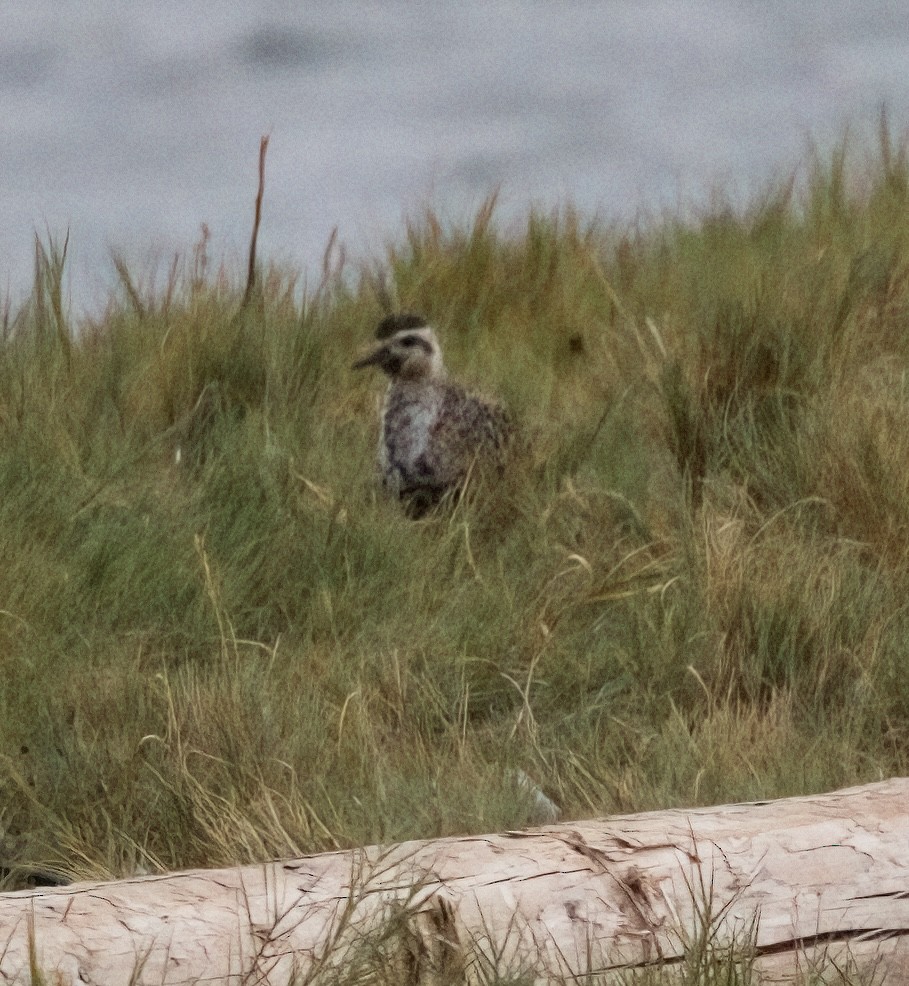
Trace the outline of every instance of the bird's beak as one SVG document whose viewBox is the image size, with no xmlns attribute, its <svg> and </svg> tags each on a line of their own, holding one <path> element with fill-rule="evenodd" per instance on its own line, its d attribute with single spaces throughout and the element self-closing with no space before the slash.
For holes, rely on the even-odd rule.
<svg viewBox="0 0 909 986">
<path fill-rule="evenodd" d="M 384 345 L 374 349 L 374 350 L 359 359 L 352 364 L 351 369 L 359 369 L 375 365 L 383 366 L 383 359 L 386 354 L 386 348 Z"/>
</svg>

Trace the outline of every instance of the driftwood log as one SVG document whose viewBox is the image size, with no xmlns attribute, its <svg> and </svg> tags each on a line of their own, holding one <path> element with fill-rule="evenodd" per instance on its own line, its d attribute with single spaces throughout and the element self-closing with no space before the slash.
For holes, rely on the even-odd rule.
<svg viewBox="0 0 909 986">
<path fill-rule="evenodd" d="M 323 854 L 243 868 L 187 872 L 0 895 L 0 978 L 27 982 L 35 969 L 45 973 L 47 982 L 96 984 L 222 982 L 244 983 L 335 982 L 369 962 L 386 965 L 389 983 L 481 980 L 493 964 L 503 973 L 533 969 L 542 981 L 605 970 L 631 970 L 657 962 L 682 963 L 696 942 L 709 938 L 719 951 L 734 944 L 766 981 L 788 981 L 822 964 L 874 972 L 875 983 L 909 983 L 909 779 L 896 779 L 818 796 L 690 810 L 671 810 L 554 825 L 534 830 L 438 840 Z"/>
</svg>

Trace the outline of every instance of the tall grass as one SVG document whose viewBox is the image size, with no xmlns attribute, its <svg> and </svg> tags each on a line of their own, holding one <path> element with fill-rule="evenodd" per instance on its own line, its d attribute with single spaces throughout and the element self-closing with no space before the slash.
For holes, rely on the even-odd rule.
<svg viewBox="0 0 909 986">
<path fill-rule="evenodd" d="M 151 291 L 118 260 L 120 286 L 103 315 L 75 323 L 63 298 L 65 242 L 38 241 L 33 297 L 5 316 L 0 352 L 0 794 L 3 863 L 38 866 L 75 878 L 241 862 L 342 846 L 520 825 L 535 818 L 531 792 L 513 779 L 526 771 L 569 817 L 804 793 L 906 772 L 909 741 L 909 166 L 886 128 L 874 163 L 859 171 L 843 148 L 742 210 L 718 204 L 700 216 L 617 229 L 571 212 L 530 213 L 522 230 L 500 232 L 491 200 L 468 225 L 449 229 L 429 211 L 375 262 L 395 305 L 424 312 L 438 328 L 453 372 L 510 403 L 528 450 L 503 486 L 417 523 L 378 493 L 373 470 L 378 382 L 350 374 L 349 365 L 382 313 L 372 276 L 327 267 L 319 290 L 302 291 L 290 272 L 263 268 L 255 304 L 243 306 L 240 278 L 210 268 L 204 239 L 161 291 Z"/>
</svg>

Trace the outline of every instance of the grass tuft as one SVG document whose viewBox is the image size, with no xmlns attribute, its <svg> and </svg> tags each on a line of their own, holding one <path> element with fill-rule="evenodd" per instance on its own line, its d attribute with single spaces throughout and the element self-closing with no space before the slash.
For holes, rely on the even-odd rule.
<svg viewBox="0 0 909 986">
<path fill-rule="evenodd" d="M 302 290 L 292 272 L 256 267 L 255 304 L 243 305 L 243 283 L 209 263 L 206 236 L 156 291 L 117 259 L 118 287 L 104 315 L 76 324 L 64 302 L 67 239 L 36 241 L 34 293 L 20 311 L 4 310 L 0 349 L 0 742 L 1 862 L 12 875 L 33 868 L 79 878 L 236 863 L 355 845 L 534 823 L 533 784 L 559 805 L 564 817 L 805 793 L 907 772 L 909 717 L 906 597 L 909 548 L 909 162 L 883 120 L 878 151 L 863 171 L 845 142 L 800 181 L 786 180 L 742 210 L 718 203 L 698 218 L 614 228 L 571 211 L 533 212 L 507 235 L 496 222 L 494 195 L 462 226 L 425 212 L 358 279 L 331 243 L 317 290 Z M 494 488 L 478 486 L 453 507 L 413 523 L 379 493 L 373 472 L 378 384 L 350 375 L 349 364 L 389 301 L 425 313 L 438 328 L 452 372 L 509 403 L 526 441 L 509 478 Z"/>
</svg>

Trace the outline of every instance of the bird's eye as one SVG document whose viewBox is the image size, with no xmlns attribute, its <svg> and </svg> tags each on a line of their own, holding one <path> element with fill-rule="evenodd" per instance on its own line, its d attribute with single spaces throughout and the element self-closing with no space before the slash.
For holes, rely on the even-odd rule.
<svg viewBox="0 0 909 986">
<path fill-rule="evenodd" d="M 419 345 L 421 341 L 418 337 L 412 336 L 405 336 L 400 339 L 400 343 L 404 346 L 409 347 L 413 347 Z"/>
</svg>

